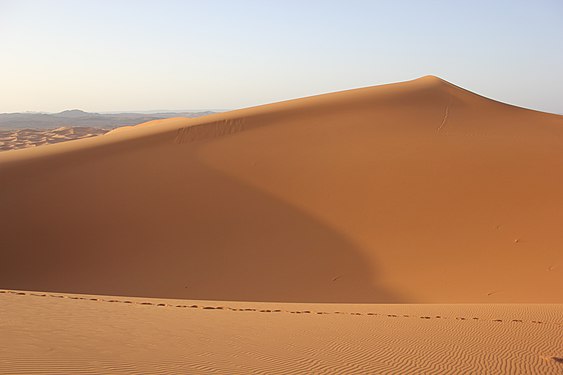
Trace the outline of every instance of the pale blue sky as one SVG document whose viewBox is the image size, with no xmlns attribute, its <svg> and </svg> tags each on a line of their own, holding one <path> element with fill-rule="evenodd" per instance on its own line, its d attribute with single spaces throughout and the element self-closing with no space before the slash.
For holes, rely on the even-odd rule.
<svg viewBox="0 0 563 375">
<path fill-rule="evenodd" d="M 94 111 L 237 108 L 334 91 L 411 79 L 431 74 L 495 99 L 530 108 L 563 114 L 563 0 L 491 1 L 379 1 L 251 0 L 146 1 L 138 0 L 56 1 L 0 0 L 0 112 L 31 111 L 54 112 L 72 108 Z"/>
</svg>

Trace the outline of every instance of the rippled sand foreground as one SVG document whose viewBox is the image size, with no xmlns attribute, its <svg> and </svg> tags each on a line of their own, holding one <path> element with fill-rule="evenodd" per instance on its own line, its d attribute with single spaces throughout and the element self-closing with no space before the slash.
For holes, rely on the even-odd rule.
<svg viewBox="0 0 563 375">
<path fill-rule="evenodd" d="M 2 335 L 0 342 L 0 373 L 19 374 L 138 374 L 142 373 L 183 374 L 291 374 L 316 373 L 347 374 L 560 374 L 563 369 L 563 307 L 555 305 L 461 305 L 285 304 L 146 299 L 30 292 L 4 292 L 0 294 L 0 308 Z"/>
</svg>

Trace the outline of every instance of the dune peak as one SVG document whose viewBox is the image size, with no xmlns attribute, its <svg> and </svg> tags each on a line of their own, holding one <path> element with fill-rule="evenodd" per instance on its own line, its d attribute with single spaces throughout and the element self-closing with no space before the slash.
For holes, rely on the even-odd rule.
<svg viewBox="0 0 563 375">
<path fill-rule="evenodd" d="M 431 75 L 426 75 L 414 80 L 416 81 L 432 85 L 438 84 L 442 84 L 446 83 L 449 84 L 451 83 L 437 76 Z"/>
</svg>

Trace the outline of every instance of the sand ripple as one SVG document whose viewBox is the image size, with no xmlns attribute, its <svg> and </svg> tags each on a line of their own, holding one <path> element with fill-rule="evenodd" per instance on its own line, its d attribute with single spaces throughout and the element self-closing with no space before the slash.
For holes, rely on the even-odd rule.
<svg viewBox="0 0 563 375">
<path fill-rule="evenodd" d="M 289 373 L 342 374 L 392 374 L 403 373 L 432 374 L 560 374 L 563 368 L 562 305 L 447 305 L 285 304 L 147 299 L 31 292 L 3 291 L 0 295 L 0 307 L 2 338 L 0 342 L 0 373 L 21 374 L 92 374 L 96 373 L 133 374 L 141 373 L 174 374 L 196 373 L 201 374 L 285 374 Z"/>
</svg>

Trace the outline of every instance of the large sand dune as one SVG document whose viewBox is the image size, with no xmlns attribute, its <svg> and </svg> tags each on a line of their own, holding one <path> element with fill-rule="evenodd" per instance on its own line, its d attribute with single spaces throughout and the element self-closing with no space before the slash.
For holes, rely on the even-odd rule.
<svg viewBox="0 0 563 375">
<path fill-rule="evenodd" d="M 98 137 L 0 154 L 0 288 L 147 297 L 290 302 L 455 303 L 511 302 L 516 303 L 561 303 L 563 279 L 563 171 L 563 117 L 510 106 L 471 93 L 433 76 L 412 81 L 312 97 L 192 119 L 160 120 Z"/>
<path fill-rule="evenodd" d="M 0 373 L 21 374 L 253 373 L 462 374 L 558 374 L 563 367 L 562 336 L 563 234 L 563 117 L 527 110 L 489 100 L 431 76 L 414 81 L 312 97 L 194 119 L 161 120 L 113 131 L 103 136 L 0 153 L 0 289 Z"/>
</svg>

